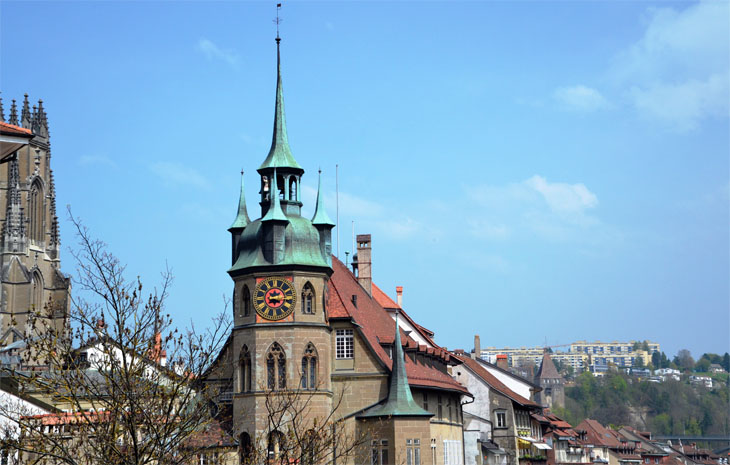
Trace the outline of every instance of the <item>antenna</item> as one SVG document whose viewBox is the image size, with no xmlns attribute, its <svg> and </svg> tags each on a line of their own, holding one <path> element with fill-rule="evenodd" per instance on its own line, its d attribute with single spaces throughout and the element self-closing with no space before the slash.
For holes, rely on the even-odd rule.
<svg viewBox="0 0 730 465">
<path fill-rule="evenodd" d="M 352 246 L 353 258 L 356 250 L 357 250 L 355 246 L 355 222 L 353 219 L 352 224 Z M 358 257 L 361 258 L 363 257 Z"/>
<path fill-rule="evenodd" d="M 339 231 L 340 233 L 339 222 L 339 201 L 338 178 L 338 164 L 336 164 L 336 217 L 337 239 L 337 258 L 339 258 L 340 250 L 340 236 Z"/>
<path fill-rule="evenodd" d="M 282 20 L 279 16 L 279 9 L 280 11 L 282 5 L 281 3 L 277 3 L 276 17 L 277 18 L 272 21 L 276 24 L 276 30 L 277 34 L 276 39 L 277 45 L 280 41 L 279 30 L 279 24 L 280 24 Z"/>
</svg>

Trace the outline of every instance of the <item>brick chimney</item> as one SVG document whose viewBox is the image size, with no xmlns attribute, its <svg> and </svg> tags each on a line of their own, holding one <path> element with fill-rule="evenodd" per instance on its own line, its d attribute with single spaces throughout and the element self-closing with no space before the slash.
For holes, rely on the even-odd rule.
<svg viewBox="0 0 730 465">
<path fill-rule="evenodd" d="M 474 350 L 472 354 L 472 358 L 476 359 L 481 357 L 481 353 L 480 336 L 475 334 L 474 339 Z"/>
<path fill-rule="evenodd" d="M 496 366 L 504 370 L 508 370 L 508 356 L 505 354 L 498 354 L 496 357 L 496 362 L 497 360 Z"/>
<path fill-rule="evenodd" d="M 396 286 L 397 302 L 398 306 L 401 308 L 403 308 L 403 301 L 402 303 L 403 295 L 403 286 Z"/>
<path fill-rule="evenodd" d="M 367 292 L 370 295 L 372 295 L 372 280 L 371 257 L 371 235 L 369 234 L 356 235 L 357 247 L 357 277 L 360 284 Z"/>
</svg>

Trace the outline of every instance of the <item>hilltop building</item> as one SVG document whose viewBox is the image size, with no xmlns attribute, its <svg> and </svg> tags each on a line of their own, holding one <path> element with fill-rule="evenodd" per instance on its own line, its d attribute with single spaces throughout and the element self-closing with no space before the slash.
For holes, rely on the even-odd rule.
<svg viewBox="0 0 730 465">
<path fill-rule="evenodd" d="M 463 465 L 461 400 L 471 394 L 448 374 L 448 367 L 461 363 L 432 341 L 433 333 L 415 323 L 373 283 L 370 235 L 358 235 L 358 252 L 351 271 L 332 255 L 331 229 L 335 226 L 325 211 L 320 180 L 314 216 L 310 219 L 301 216 L 301 182 L 305 171 L 295 159 L 289 145 L 285 120 L 279 41 L 277 37 L 277 79 L 273 135 L 270 151 L 258 170 L 260 182 L 260 218 L 250 220 L 242 183 L 237 217 L 229 230 L 232 237 L 232 265 L 228 272 L 234 283 L 234 328 L 206 381 L 221 388 L 219 411 L 230 414 L 229 430 L 238 443 L 242 460 L 250 454 L 254 444 L 266 443 L 270 460 L 285 460 L 287 432 L 272 422 L 270 401 L 280 393 L 293 393 L 292 403 L 307 399 L 299 427 L 303 431 L 330 417 L 352 437 L 367 438 L 358 448 L 354 462 L 380 465 L 403 463 L 410 465 Z"/>
<path fill-rule="evenodd" d="M 20 113 L 13 99 L 7 121 L 0 100 L 0 218 L 2 225 L 0 232 L 0 364 L 22 365 L 22 338 L 27 334 L 30 315 L 42 316 L 39 322 L 53 328 L 59 328 L 66 324 L 69 301 L 70 280 L 60 270 L 60 248 L 59 223 L 56 213 L 55 185 L 51 165 L 51 149 L 47 115 L 41 99 L 32 109 L 26 93 Z"/>
</svg>

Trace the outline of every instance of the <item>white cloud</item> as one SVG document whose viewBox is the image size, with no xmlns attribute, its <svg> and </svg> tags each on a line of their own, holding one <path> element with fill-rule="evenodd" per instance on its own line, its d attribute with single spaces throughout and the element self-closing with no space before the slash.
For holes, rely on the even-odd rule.
<svg viewBox="0 0 730 465">
<path fill-rule="evenodd" d="M 202 189 L 208 189 L 210 185 L 209 181 L 196 170 L 178 163 L 166 162 L 158 162 L 150 165 L 150 170 L 155 174 L 162 179 L 163 183 L 169 186 L 176 185 L 188 187 L 192 187 Z"/>
<path fill-rule="evenodd" d="M 523 181 L 502 186 L 483 185 L 468 189 L 468 194 L 479 207 L 472 212 L 467 224 L 467 230 L 472 236 L 484 239 L 502 240 L 527 233 L 554 240 L 568 240 L 582 238 L 587 231 L 592 230 L 602 223 L 589 213 L 598 205 L 598 197 L 582 183 L 573 184 L 558 182 L 550 182 L 542 176 L 535 175 Z"/>
<path fill-rule="evenodd" d="M 235 51 L 226 49 L 222 49 L 208 39 L 202 38 L 197 42 L 197 49 L 205 55 L 210 61 L 215 59 L 223 61 L 234 67 L 238 65 L 239 58 Z"/>
<path fill-rule="evenodd" d="M 700 1 L 680 11 L 670 8 L 653 8 L 648 10 L 647 27 L 642 37 L 617 57 L 612 73 L 622 87 L 626 89 L 630 102 L 640 114 L 668 123 L 681 131 L 694 129 L 707 117 L 728 116 L 730 96 L 728 85 L 730 78 L 730 32 L 727 26 L 727 19 L 730 14 L 729 4 L 725 2 Z"/>
<path fill-rule="evenodd" d="M 117 164 L 112 160 L 108 157 L 103 155 L 83 155 L 78 160 L 78 164 L 82 166 L 99 166 L 111 168 L 116 168 Z"/>
<path fill-rule="evenodd" d="M 581 85 L 557 88 L 553 93 L 553 98 L 558 102 L 568 108 L 586 112 L 590 112 L 609 107 L 608 101 L 604 97 L 598 90 Z"/>
<path fill-rule="evenodd" d="M 598 203 L 597 197 L 587 189 L 585 185 L 581 183 L 574 184 L 560 183 L 550 183 L 544 178 L 538 175 L 535 175 L 524 182 L 525 185 L 540 193 L 552 211 L 557 212 L 582 212 L 587 209 L 594 208 Z"/>
</svg>

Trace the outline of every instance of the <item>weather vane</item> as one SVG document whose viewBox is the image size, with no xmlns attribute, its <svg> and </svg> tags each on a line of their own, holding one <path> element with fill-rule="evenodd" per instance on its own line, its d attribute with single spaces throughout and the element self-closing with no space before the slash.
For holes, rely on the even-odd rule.
<svg viewBox="0 0 730 465">
<path fill-rule="evenodd" d="M 281 3 L 277 3 L 276 17 L 277 18 L 272 21 L 276 24 L 277 37 L 276 35 L 276 42 L 279 43 L 281 39 L 280 40 L 279 31 L 279 24 L 280 24 L 282 20 L 279 16 L 279 9 L 280 11 L 282 5 Z"/>
</svg>

